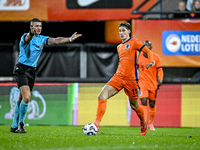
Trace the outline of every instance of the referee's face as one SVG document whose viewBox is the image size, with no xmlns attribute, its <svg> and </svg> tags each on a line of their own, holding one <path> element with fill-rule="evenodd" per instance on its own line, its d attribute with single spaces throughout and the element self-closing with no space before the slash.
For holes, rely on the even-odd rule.
<svg viewBox="0 0 200 150">
<path fill-rule="evenodd" d="M 41 34 L 42 28 L 42 23 L 40 22 L 35 22 L 33 23 L 33 27 L 35 30 L 35 34 L 37 35 Z"/>
</svg>

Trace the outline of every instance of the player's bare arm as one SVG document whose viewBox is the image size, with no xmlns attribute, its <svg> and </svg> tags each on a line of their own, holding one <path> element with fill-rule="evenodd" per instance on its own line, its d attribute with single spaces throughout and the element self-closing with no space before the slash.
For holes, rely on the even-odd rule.
<svg viewBox="0 0 200 150">
<path fill-rule="evenodd" d="M 50 38 L 48 40 L 48 45 L 62 44 L 72 42 L 78 38 L 82 36 L 82 34 L 77 34 L 77 32 L 76 32 L 70 37 L 64 37 Z"/>
</svg>

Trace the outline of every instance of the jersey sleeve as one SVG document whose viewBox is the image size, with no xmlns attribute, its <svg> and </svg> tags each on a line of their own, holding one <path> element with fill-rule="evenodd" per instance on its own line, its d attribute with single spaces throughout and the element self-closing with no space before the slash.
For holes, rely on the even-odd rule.
<svg viewBox="0 0 200 150">
<path fill-rule="evenodd" d="M 25 42 L 26 44 L 25 40 L 25 36 L 29 33 L 24 33 L 21 38 L 20 42 L 24 44 Z"/>
<path fill-rule="evenodd" d="M 44 45 L 48 45 L 48 42 L 47 44 L 49 37 L 50 36 L 43 36 L 43 43 Z"/>
<path fill-rule="evenodd" d="M 143 45 L 141 50 L 145 53 L 147 54 L 148 58 L 148 63 L 153 63 L 153 54 L 144 44 L 144 47 Z"/>
<path fill-rule="evenodd" d="M 134 43 L 135 49 L 140 50 L 138 51 L 142 51 L 147 54 L 148 58 L 148 63 L 153 63 L 153 54 L 142 42 L 137 39 L 134 39 Z"/>
<path fill-rule="evenodd" d="M 25 42 L 25 36 L 29 33 L 24 33 L 21 38 L 20 41 L 20 47 L 24 48 L 25 50 L 27 48 L 30 43 L 29 42 Z"/>
<path fill-rule="evenodd" d="M 137 50 L 141 51 L 144 45 L 141 41 L 136 38 L 135 40 L 134 38 L 134 48 Z"/>
<path fill-rule="evenodd" d="M 160 57 L 157 55 L 156 54 L 156 59 L 157 63 L 156 61 L 157 66 L 156 64 L 157 69 L 160 68 L 162 68 L 162 65 Z"/>
<path fill-rule="evenodd" d="M 163 75 L 164 77 L 163 69 L 162 68 L 158 68 L 158 79 L 162 81 L 163 81 Z"/>
<path fill-rule="evenodd" d="M 162 81 L 163 81 L 163 74 L 164 76 L 163 71 L 160 57 L 158 55 L 154 55 L 156 56 L 156 65 L 158 72 L 158 79 Z"/>
</svg>

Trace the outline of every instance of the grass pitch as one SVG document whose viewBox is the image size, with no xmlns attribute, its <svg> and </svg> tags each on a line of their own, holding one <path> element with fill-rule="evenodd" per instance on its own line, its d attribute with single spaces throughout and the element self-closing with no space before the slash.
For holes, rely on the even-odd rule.
<svg viewBox="0 0 200 150">
<path fill-rule="evenodd" d="M 148 131 L 146 136 L 140 136 L 140 127 L 100 127 L 100 132 L 95 136 L 85 136 L 81 127 L 82 126 L 31 126 L 25 127 L 28 133 L 24 134 L 18 134 L 9 132 L 10 130 L 10 126 L 4 125 L 0 125 L 0 150 L 11 150 L 20 149 L 18 150 L 27 149 L 42 149 L 49 150 L 47 149 L 70 150 L 119 150 L 128 150 L 132 149 L 139 150 L 146 150 L 144 149 L 153 150 L 200 150 L 200 128 L 159 128 L 157 127 L 155 131 Z"/>
</svg>

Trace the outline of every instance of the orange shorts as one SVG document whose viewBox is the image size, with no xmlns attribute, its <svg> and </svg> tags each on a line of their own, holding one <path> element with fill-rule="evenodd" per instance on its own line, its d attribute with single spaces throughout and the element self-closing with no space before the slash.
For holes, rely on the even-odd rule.
<svg viewBox="0 0 200 150">
<path fill-rule="evenodd" d="M 111 86 L 115 89 L 117 93 L 123 88 L 124 88 L 124 90 L 127 96 L 131 99 L 137 99 L 138 97 L 138 86 L 136 80 L 132 78 L 126 79 L 120 78 L 120 77 L 116 75 L 115 74 L 107 84 Z"/>
<path fill-rule="evenodd" d="M 139 95 L 140 100 L 142 98 L 149 98 L 151 100 L 156 100 L 157 96 L 157 88 L 156 90 L 152 90 L 144 89 L 140 88 L 140 94 L 139 92 L 140 97 Z"/>
</svg>

